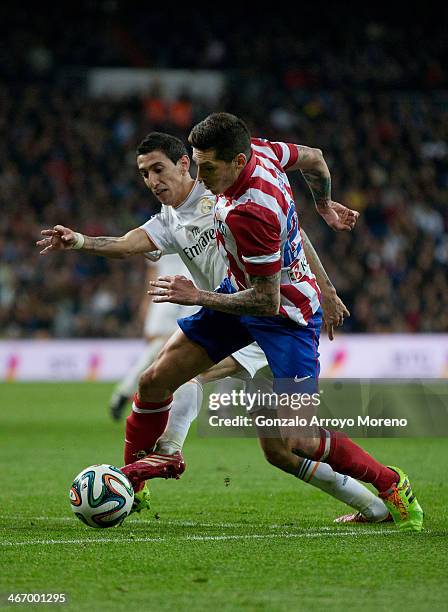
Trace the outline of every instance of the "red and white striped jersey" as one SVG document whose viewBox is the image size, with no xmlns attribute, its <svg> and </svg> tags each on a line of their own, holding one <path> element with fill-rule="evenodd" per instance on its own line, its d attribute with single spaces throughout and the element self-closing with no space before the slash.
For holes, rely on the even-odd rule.
<svg viewBox="0 0 448 612">
<path fill-rule="evenodd" d="M 310 269 L 305 255 L 292 191 L 285 170 L 296 162 L 298 157 L 298 145 L 267 141 L 261 139 L 252 139 L 252 156 L 235 183 L 223 194 L 218 196 L 214 211 L 216 236 L 220 252 L 227 259 L 229 279 L 237 290 L 243 290 L 249 287 L 248 275 L 267 276 L 281 271 L 281 297 L 280 314 L 305 327 L 320 305 L 320 291 L 315 278 Z"/>
</svg>

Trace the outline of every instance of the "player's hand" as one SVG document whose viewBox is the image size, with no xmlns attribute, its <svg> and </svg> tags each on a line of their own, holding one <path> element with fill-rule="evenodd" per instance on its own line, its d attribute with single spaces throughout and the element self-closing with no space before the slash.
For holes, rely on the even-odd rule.
<svg viewBox="0 0 448 612">
<path fill-rule="evenodd" d="M 344 318 L 349 317 L 350 313 L 342 301 L 337 294 L 335 290 L 329 291 L 322 295 L 322 302 L 321 306 L 323 313 L 323 320 L 327 331 L 328 337 L 331 342 L 334 338 L 334 328 L 337 327 L 342 326 L 344 322 Z"/>
<path fill-rule="evenodd" d="M 52 251 L 68 250 L 73 248 L 77 240 L 77 234 L 72 230 L 61 225 L 57 225 L 50 229 L 45 229 L 41 231 L 41 234 L 46 237 L 36 242 L 36 245 L 40 247 L 44 247 L 40 252 L 40 254 L 47 254 Z"/>
<path fill-rule="evenodd" d="M 350 231 L 354 228 L 359 217 L 359 213 L 337 202 L 330 200 L 318 200 L 316 203 L 316 208 L 318 212 L 329 226 L 336 231 Z"/>
<path fill-rule="evenodd" d="M 183 305 L 198 305 L 199 295 L 199 291 L 192 281 L 180 275 L 174 276 L 161 276 L 155 281 L 150 281 L 150 288 L 147 294 L 154 296 L 152 301 L 156 303 L 161 303 L 168 302 Z"/>
</svg>

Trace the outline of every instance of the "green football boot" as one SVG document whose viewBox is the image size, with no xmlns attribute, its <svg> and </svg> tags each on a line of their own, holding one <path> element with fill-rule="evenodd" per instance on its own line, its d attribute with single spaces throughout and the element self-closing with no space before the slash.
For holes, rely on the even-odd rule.
<svg viewBox="0 0 448 612">
<path fill-rule="evenodd" d="M 383 500 L 391 515 L 396 525 L 400 531 L 421 531 L 423 523 L 423 511 L 414 494 L 410 485 L 408 476 L 399 468 L 392 466 L 387 466 L 399 475 L 399 482 L 394 485 L 392 489 L 379 495 Z"/>
<path fill-rule="evenodd" d="M 130 514 L 143 512 L 141 511 L 150 509 L 150 493 L 147 484 L 145 483 L 144 487 L 139 491 L 134 494 L 134 500 L 132 508 Z"/>
</svg>

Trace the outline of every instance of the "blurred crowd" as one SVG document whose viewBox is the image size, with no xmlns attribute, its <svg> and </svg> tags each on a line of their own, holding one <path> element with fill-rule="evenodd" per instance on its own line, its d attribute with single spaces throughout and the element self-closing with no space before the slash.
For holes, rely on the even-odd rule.
<svg viewBox="0 0 448 612">
<path fill-rule="evenodd" d="M 446 39 L 435 29 L 424 47 L 418 44 L 423 32 L 416 25 L 409 33 L 392 24 L 368 22 L 335 33 L 328 22 L 320 23 L 320 36 L 314 36 L 315 27 L 292 29 L 287 21 L 274 17 L 268 31 L 257 37 L 255 24 L 242 20 L 229 28 L 230 16 L 213 19 L 207 28 L 205 15 L 193 17 L 187 34 L 181 19 L 169 24 L 178 34 L 164 44 L 165 17 L 154 14 L 151 26 L 125 12 L 118 21 L 113 2 L 108 3 L 97 13 L 87 13 L 81 21 L 72 24 L 67 36 L 53 34 L 52 25 L 37 18 L 32 31 L 21 13 L 6 36 L 12 54 L 0 64 L 0 207 L 0 338 L 55 337 L 130 337 L 141 335 L 140 304 L 144 293 L 145 263 L 141 257 L 127 261 L 107 260 L 76 252 L 39 256 L 35 244 L 41 229 L 59 223 L 90 235 L 120 235 L 146 221 L 159 207 L 136 173 L 135 146 L 152 129 L 168 131 L 186 139 L 190 126 L 214 110 L 226 110 L 245 117 L 254 135 L 321 148 L 332 173 L 333 198 L 361 212 L 359 224 L 353 234 L 334 234 L 315 213 L 307 186 L 299 174 L 291 176 L 303 225 L 313 241 L 330 276 L 352 314 L 343 329 L 354 332 L 448 332 L 448 83 Z M 192 67 L 224 70 L 228 85 L 218 108 L 184 95 L 167 103 L 161 90 L 126 99 L 90 98 L 83 78 L 89 67 L 100 64 L 163 67 Z"/>
</svg>

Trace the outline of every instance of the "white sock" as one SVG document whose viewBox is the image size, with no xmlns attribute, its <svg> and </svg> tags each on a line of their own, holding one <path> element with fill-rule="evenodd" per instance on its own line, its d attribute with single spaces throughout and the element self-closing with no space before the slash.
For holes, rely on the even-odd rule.
<svg viewBox="0 0 448 612">
<path fill-rule="evenodd" d="M 202 402 L 203 394 L 203 389 L 201 384 L 197 379 L 193 379 L 180 387 L 174 394 L 173 402 L 171 408 L 168 424 L 166 430 L 157 442 L 156 451 L 165 454 L 172 454 L 177 451 L 181 451 L 192 421 L 198 416 Z"/>
<path fill-rule="evenodd" d="M 123 379 L 117 386 L 114 392 L 114 395 L 122 395 L 131 398 L 137 390 L 138 386 L 138 381 L 141 373 L 150 365 L 151 365 L 165 343 L 166 339 L 165 337 L 160 337 L 149 342 L 144 349 L 137 360 L 128 371 Z"/>
<path fill-rule="evenodd" d="M 388 510 L 382 500 L 374 494 L 362 484 L 349 476 L 343 475 L 336 472 L 327 463 L 314 462 L 310 460 L 304 460 L 299 469 L 297 476 L 300 479 L 316 487 L 357 510 L 371 521 L 376 522 L 385 518 L 388 514 Z"/>
</svg>

